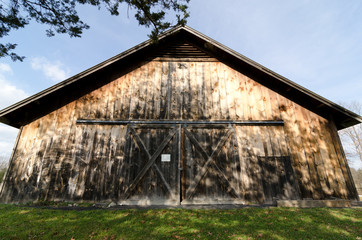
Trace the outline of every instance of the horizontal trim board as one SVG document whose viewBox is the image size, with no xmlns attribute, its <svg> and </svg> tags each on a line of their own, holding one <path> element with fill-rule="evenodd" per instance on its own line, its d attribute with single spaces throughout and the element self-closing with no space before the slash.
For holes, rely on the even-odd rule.
<svg viewBox="0 0 362 240">
<path fill-rule="evenodd" d="M 116 125 L 139 124 L 145 124 L 149 125 L 150 124 L 154 125 L 161 124 L 173 124 L 196 125 L 222 125 L 229 124 L 233 125 L 260 126 L 284 126 L 284 120 L 255 120 L 233 121 L 222 120 L 212 121 L 200 121 L 178 120 L 103 120 L 79 119 L 75 122 L 78 124 L 99 125 Z"/>
</svg>

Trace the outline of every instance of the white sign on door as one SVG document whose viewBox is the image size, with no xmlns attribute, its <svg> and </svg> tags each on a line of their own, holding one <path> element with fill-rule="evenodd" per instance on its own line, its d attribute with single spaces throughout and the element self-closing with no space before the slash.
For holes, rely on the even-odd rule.
<svg viewBox="0 0 362 240">
<path fill-rule="evenodd" d="M 170 162 L 171 160 L 171 155 L 169 154 L 161 154 L 161 162 Z"/>
</svg>

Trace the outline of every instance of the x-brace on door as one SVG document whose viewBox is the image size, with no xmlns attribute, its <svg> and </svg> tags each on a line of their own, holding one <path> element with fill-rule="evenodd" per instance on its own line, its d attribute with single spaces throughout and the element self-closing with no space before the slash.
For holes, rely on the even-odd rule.
<svg viewBox="0 0 362 240">
<path fill-rule="evenodd" d="M 120 199 L 123 203 L 144 204 L 177 204 L 180 202 L 179 165 L 179 141 L 180 135 L 179 126 L 174 125 L 129 125 L 126 143 L 125 163 L 120 175 L 125 177 L 121 187 L 123 194 Z"/>
<path fill-rule="evenodd" d="M 123 193 L 121 197 L 123 202 L 130 202 L 136 204 L 166 204 L 195 203 L 208 203 L 241 200 L 241 189 L 240 182 L 237 177 L 240 171 L 240 163 L 237 152 L 237 144 L 235 136 L 235 130 L 229 125 L 209 125 L 165 124 L 161 125 L 143 124 L 141 125 L 129 125 L 128 128 L 125 165 L 123 171 L 124 180 L 122 185 Z"/>
</svg>

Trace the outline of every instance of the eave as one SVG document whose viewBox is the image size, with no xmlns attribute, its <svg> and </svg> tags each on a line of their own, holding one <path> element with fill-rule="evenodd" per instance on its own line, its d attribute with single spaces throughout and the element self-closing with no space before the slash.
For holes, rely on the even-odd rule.
<svg viewBox="0 0 362 240">
<path fill-rule="evenodd" d="M 306 108 L 328 119 L 333 119 L 336 125 L 337 129 L 341 129 L 362 123 L 362 117 L 346 109 L 278 74 L 197 31 L 187 26 L 178 26 L 160 35 L 158 43 L 154 43 L 150 40 L 144 42 L 95 66 L 27 98 L 8 107 L 0 111 L 0 121 L 11 126 L 18 128 L 31 122 L 40 117 L 45 115 L 66 104 L 71 102 L 111 81 L 115 78 L 114 70 L 120 71 L 115 74 L 120 76 L 128 72 L 147 61 L 146 56 L 160 48 L 163 44 L 181 37 L 194 44 L 204 51 L 232 67 L 249 76 L 260 83 L 292 100 Z"/>
</svg>

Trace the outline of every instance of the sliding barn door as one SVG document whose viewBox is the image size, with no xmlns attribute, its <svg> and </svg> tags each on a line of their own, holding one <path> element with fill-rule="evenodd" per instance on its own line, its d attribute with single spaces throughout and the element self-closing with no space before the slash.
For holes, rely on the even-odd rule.
<svg viewBox="0 0 362 240">
<path fill-rule="evenodd" d="M 215 126 L 208 125 L 202 126 L 196 126 L 183 126 L 182 163 L 183 172 L 182 179 L 182 203 L 214 203 L 243 202 L 241 191 L 240 170 L 240 162 L 235 134 L 235 130 L 232 127 L 223 125 Z"/>
<path fill-rule="evenodd" d="M 148 125 L 129 125 L 128 130 L 126 144 L 125 162 L 121 172 L 122 179 L 121 188 L 122 192 L 119 202 L 125 204 L 140 204 L 144 205 L 153 204 L 178 204 L 180 200 L 179 189 L 179 174 L 178 135 L 178 129 L 175 125 L 171 126 L 159 125 L 154 126 Z"/>
<path fill-rule="evenodd" d="M 128 125 L 126 134 L 125 157 L 119 172 L 120 188 L 118 199 L 120 204 L 138 204 L 142 205 L 157 204 L 222 204 L 275 203 L 275 199 L 299 199 L 299 193 L 297 184 L 292 167 L 288 149 L 282 126 L 239 126 L 231 124 L 182 124 L 151 124 Z"/>
</svg>

